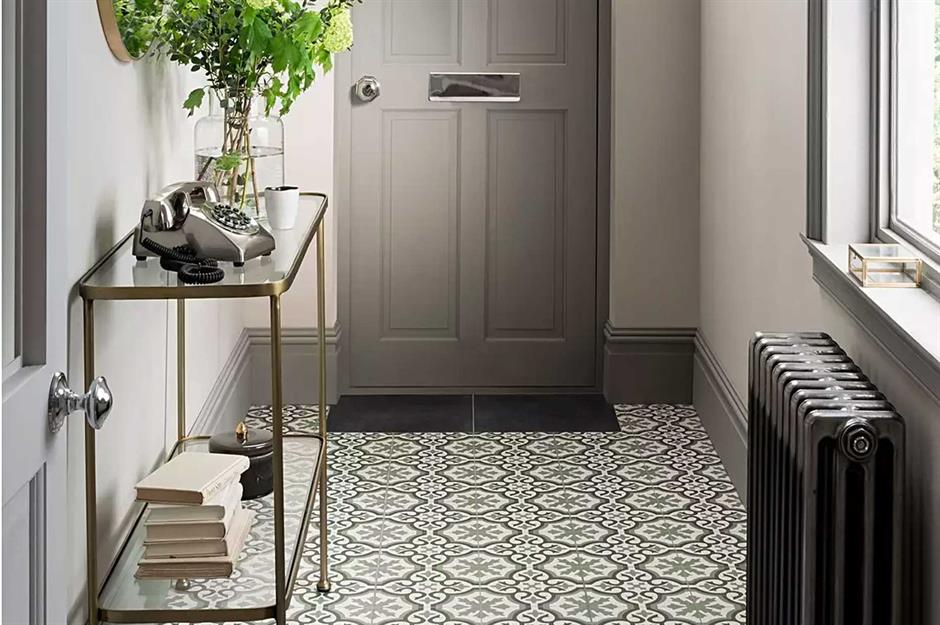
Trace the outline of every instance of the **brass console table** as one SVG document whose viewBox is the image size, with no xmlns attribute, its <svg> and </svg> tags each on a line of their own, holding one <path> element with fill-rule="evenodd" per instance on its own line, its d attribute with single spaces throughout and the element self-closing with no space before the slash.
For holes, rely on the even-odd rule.
<svg viewBox="0 0 940 625">
<path fill-rule="evenodd" d="M 270 300 L 274 490 L 263 502 L 272 499 L 273 515 L 258 514 L 237 567 L 240 579 L 195 580 L 195 589 L 166 580 L 135 580 L 134 571 L 143 547 L 145 506 L 101 587 L 97 584 L 97 546 L 96 430 L 85 424 L 86 542 L 89 625 L 105 622 L 117 623 L 190 622 L 275 619 L 278 624 L 286 623 L 286 611 L 297 575 L 313 506 L 319 489 L 319 591 L 328 591 L 326 474 L 327 470 L 326 371 L 324 263 L 324 219 L 328 202 L 324 194 L 304 193 L 295 229 L 273 232 L 277 247 L 271 255 L 249 261 L 240 269 L 224 263 L 225 277 L 221 282 L 205 285 L 185 285 L 174 274 L 161 269 L 158 260 L 137 261 L 131 252 L 133 232 L 127 235 L 81 278 L 78 288 L 84 304 L 84 374 L 86 386 L 95 378 L 94 304 L 96 300 L 177 300 L 177 440 L 171 452 L 206 449 L 206 436 L 188 436 L 185 411 L 185 300 L 266 297 Z M 317 241 L 317 317 L 319 360 L 319 435 L 283 435 L 281 295 L 291 287 L 312 239 Z M 273 524 L 274 544 L 261 540 Z M 294 541 L 286 543 L 287 527 L 294 531 Z M 285 509 L 285 483 L 292 494 Z"/>
</svg>

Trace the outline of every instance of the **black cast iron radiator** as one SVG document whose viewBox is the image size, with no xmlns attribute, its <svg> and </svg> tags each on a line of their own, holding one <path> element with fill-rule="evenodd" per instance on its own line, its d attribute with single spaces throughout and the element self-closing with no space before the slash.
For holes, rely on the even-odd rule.
<svg viewBox="0 0 940 625">
<path fill-rule="evenodd" d="M 758 333 L 750 344 L 749 367 L 748 478 L 748 562 L 747 623 L 754 625 L 901 625 L 902 538 L 904 423 L 893 407 L 829 335 L 818 333 L 779 334 Z"/>
</svg>

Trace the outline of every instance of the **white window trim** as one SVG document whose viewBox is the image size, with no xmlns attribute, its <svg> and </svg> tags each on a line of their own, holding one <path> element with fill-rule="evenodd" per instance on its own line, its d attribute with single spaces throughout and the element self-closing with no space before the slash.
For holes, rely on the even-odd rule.
<svg viewBox="0 0 940 625">
<path fill-rule="evenodd" d="M 879 214 L 878 207 L 884 205 L 890 178 L 880 165 L 885 162 L 890 116 L 880 100 L 889 96 L 878 84 L 885 84 L 891 72 L 880 62 L 883 39 L 888 36 L 879 13 L 891 6 L 891 0 L 870 0 L 872 25 L 869 48 L 870 116 L 865 149 L 870 151 L 868 229 L 863 223 L 837 224 L 840 242 L 827 242 L 828 221 L 837 217 L 841 220 L 848 215 L 830 215 L 826 208 L 829 173 L 825 166 L 830 131 L 824 113 L 818 125 L 809 123 L 815 110 L 826 111 L 828 96 L 826 86 L 831 59 L 827 59 L 829 0 L 809 0 L 810 21 L 809 44 L 810 68 L 808 98 L 807 224 L 809 236 L 801 236 L 813 260 L 813 277 L 823 291 L 844 309 L 875 342 L 882 345 L 913 378 L 940 400 L 940 262 L 921 253 L 889 226 L 886 215 Z M 863 288 L 848 271 L 848 255 L 845 237 L 903 244 L 925 260 L 925 277 L 921 289 Z M 824 186 L 814 194 L 814 167 L 816 176 L 827 177 L 816 181 Z M 840 141 L 850 140 L 846 135 L 833 137 Z M 846 209 L 841 198 L 839 208 Z"/>
<path fill-rule="evenodd" d="M 893 138 L 897 132 L 897 121 L 892 106 L 897 92 L 896 75 L 891 66 L 896 54 L 895 30 L 896 26 L 896 2 L 892 0 L 872 0 L 874 10 L 870 13 L 873 21 L 871 51 L 871 138 L 871 155 L 872 186 L 870 191 L 871 203 L 871 237 L 873 241 L 899 244 L 909 249 L 924 260 L 925 267 L 923 289 L 940 299 L 940 248 L 900 222 L 894 216 L 896 209 L 896 198 L 895 180 L 892 173 L 897 167 L 897 156 L 895 152 Z"/>
</svg>

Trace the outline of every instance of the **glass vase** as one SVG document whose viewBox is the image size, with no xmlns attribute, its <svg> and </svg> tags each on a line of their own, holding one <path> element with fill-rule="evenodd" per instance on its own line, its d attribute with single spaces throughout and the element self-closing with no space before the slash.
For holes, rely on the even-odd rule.
<svg viewBox="0 0 940 625">
<path fill-rule="evenodd" d="M 262 217 L 264 213 L 264 189 L 269 186 L 282 186 L 284 182 L 284 136 L 283 123 L 280 117 L 265 115 L 263 104 L 258 100 L 252 101 L 246 98 L 228 97 L 221 102 L 215 96 L 210 96 L 209 114 L 198 120 L 195 126 L 195 177 L 199 180 L 211 181 L 216 185 L 223 201 L 256 217 Z M 238 107 L 238 102 L 251 102 Z"/>
</svg>

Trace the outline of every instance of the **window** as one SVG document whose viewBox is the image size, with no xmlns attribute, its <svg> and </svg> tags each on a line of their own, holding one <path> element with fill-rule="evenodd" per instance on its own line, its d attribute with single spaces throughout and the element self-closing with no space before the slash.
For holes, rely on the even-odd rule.
<svg viewBox="0 0 940 625">
<path fill-rule="evenodd" d="M 881 102 L 889 107 L 888 193 L 882 196 L 880 224 L 905 242 L 940 262 L 940 0 L 893 0 L 890 4 L 890 19 L 887 52 L 889 76 L 887 82 L 891 87 L 887 101 L 881 97 Z"/>
</svg>

